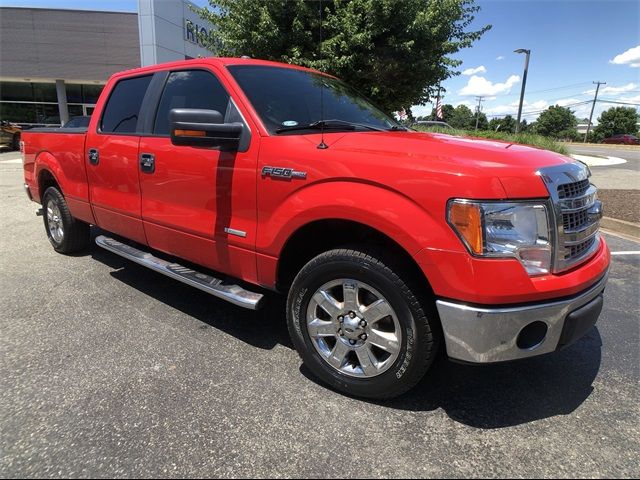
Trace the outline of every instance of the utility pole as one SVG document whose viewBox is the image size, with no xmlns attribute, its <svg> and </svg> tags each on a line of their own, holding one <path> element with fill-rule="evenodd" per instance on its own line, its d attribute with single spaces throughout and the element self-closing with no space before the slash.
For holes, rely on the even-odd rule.
<svg viewBox="0 0 640 480">
<path fill-rule="evenodd" d="M 483 100 L 483 96 L 480 96 L 476 97 L 478 101 L 478 105 L 476 108 L 476 118 L 475 131 L 479 130 L 478 129 L 479 115 L 481 111 L 481 104 Z"/>
<path fill-rule="evenodd" d="M 583 143 L 586 143 L 587 139 L 590 129 L 592 121 L 593 114 L 597 100 L 600 85 L 604 84 L 606 86 L 606 82 L 597 81 L 592 83 L 597 85 L 590 115 Z"/>
</svg>

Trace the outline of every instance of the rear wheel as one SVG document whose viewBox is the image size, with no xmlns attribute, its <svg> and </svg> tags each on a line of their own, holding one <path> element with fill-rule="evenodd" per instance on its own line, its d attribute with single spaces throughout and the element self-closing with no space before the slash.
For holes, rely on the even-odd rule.
<svg viewBox="0 0 640 480">
<path fill-rule="evenodd" d="M 431 310 L 419 300 L 415 286 L 398 274 L 403 270 L 389 262 L 385 263 L 379 256 L 354 249 L 338 249 L 321 254 L 305 265 L 294 281 L 289 294 L 287 311 L 289 329 L 294 343 L 304 363 L 316 376 L 340 391 L 362 397 L 380 399 L 395 397 L 409 390 L 424 376 L 436 353 L 435 319 L 429 319 L 425 312 Z"/>
<path fill-rule="evenodd" d="M 45 192 L 42 199 L 44 224 L 49 241 L 57 252 L 66 254 L 75 252 L 86 248 L 90 239 L 90 229 L 89 225 L 74 218 L 70 213 L 66 202 L 63 196 L 56 187 L 48 187 Z"/>
</svg>

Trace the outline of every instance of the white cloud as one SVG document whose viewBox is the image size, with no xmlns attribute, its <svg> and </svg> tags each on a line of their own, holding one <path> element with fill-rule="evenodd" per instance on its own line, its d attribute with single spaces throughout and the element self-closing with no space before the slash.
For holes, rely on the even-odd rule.
<svg viewBox="0 0 640 480">
<path fill-rule="evenodd" d="M 627 84 L 619 87 L 611 86 L 607 86 L 600 88 L 599 94 L 603 94 L 614 95 L 619 95 L 631 91 L 638 89 L 638 85 L 632 82 Z M 595 94 L 595 88 L 590 90 L 583 92 L 584 94 L 593 95 Z"/>
<path fill-rule="evenodd" d="M 463 71 L 462 70 L 462 75 L 467 75 L 467 76 L 476 74 L 481 73 L 485 73 L 487 72 L 486 68 L 482 65 L 476 68 L 469 68 Z"/>
<path fill-rule="evenodd" d="M 497 57 L 496 60 L 499 61 L 504 60 L 505 57 L 501 55 Z"/>
<path fill-rule="evenodd" d="M 483 77 L 473 75 L 469 80 L 466 86 L 460 90 L 459 94 L 463 96 L 493 96 L 510 92 L 511 88 L 520 81 L 520 77 L 517 75 L 512 75 L 503 83 L 493 83 Z"/>
<path fill-rule="evenodd" d="M 431 114 L 434 107 L 433 105 L 429 104 L 425 105 L 415 105 L 411 107 L 411 111 L 414 117 L 416 117 L 427 116 Z"/>
<path fill-rule="evenodd" d="M 501 116 L 508 115 L 517 116 L 519 101 L 517 100 L 507 104 L 502 104 L 490 107 L 483 108 L 483 112 L 490 117 L 495 116 Z M 523 103 L 523 113 L 534 112 L 546 109 L 549 105 L 547 101 L 543 100 L 540 100 L 530 103 L 525 100 Z M 530 121 L 531 117 L 527 116 L 523 118 L 526 118 Z M 536 113 L 535 117 L 537 117 Z"/>
<path fill-rule="evenodd" d="M 633 96 L 623 96 L 619 98 L 619 100 L 624 102 L 640 104 L 640 95 L 635 95 Z"/>
<path fill-rule="evenodd" d="M 631 48 L 624 52 L 620 54 L 615 56 L 610 62 L 610 63 L 622 65 L 629 65 L 632 67 L 640 67 L 640 44 L 638 46 Z"/>
<path fill-rule="evenodd" d="M 584 101 L 586 100 L 582 100 L 574 98 L 568 98 L 564 99 L 561 99 L 553 103 L 556 105 L 562 106 L 563 107 L 577 103 L 579 103 Z"/>
</svg>

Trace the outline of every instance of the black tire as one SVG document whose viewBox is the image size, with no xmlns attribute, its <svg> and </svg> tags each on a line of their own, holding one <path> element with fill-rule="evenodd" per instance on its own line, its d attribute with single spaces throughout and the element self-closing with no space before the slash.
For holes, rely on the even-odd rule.
<svg viewBox="0 0 640 480">
<path fill-rule="evenodd" d="M 86 223 L 76 219 L 71 215 L 64 197 L 56 187 L 48 187 L 42 198 L 44 226 L 49 240 L 55 250 L 60 253 L 67 254 L 73 253 L 84 249 L 88 246 L 90 239 L 90 226 Z M 56 225 L 52 222 L 61 223 L 62 231 L 58 230 L 52 231 L 51 225 Z M 53 219 L 49 209 L 54 209 L 57 208 L 56 214 Z"/>
<path fill-rule="evenodd" d="M 436 322 L 437 318 L 428 318 L 426 312 L 435 312 L 427 297 L 421 300 L 418 285 L 413 285 L 410 279 L 402 277 L 403 265 L 396 265 L 390 260 L 382 260 L 383 256 L 377 253 L 367 253 L 363 248 L 332 250 L 318 255 L 303 267 L 294 280 L 288 296 L 287 307 L 287 316 L 289 331 L 293 342 L 303 362 L 312 373 L 335 389 L 353 396 L 374 399 L 386 399 L 398 396 L 408 391 L 422 379 L 436 356 L 439 336 Z M 345 374 L 332 366 L 318 352 L 309 334 L 306 323 L 307 309 L 314 294 L 322 286 L 334 280 L 346 278 L 366 283 L 378 291 L 395 311 L 402 337 L 400 353 L 389 369 L 378 375 L 365 378 L 357 378 Z"/>
<path fill-rule="evenodd" d="M 12 150 L 16 151 L 20 149 L 20 134 L 14 134 L 12 138 L 11 146 Z"/>
</svg>

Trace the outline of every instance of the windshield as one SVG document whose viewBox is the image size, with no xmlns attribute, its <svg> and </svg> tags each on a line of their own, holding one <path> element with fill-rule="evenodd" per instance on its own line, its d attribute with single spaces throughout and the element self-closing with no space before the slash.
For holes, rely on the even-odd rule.
<svg viewBox="0 0 640 480">
<path fill-rule="evenodd" d="M 344 122 L 346 130 L 349 123 L 366 130 L 387 130 L 402 128 L 395 120 L 374 106 L 364 97 L 344 83 L 334 78 L 306 71 L 288 68 L 265 66 L 238 65 L 227 67 L 250 101 L 271 134 L 299 134 L 312 133 L 313 126 L 308 131 L 303 127 L 324 120 Z M 324 107 L 321 114 L 321 89 Z M 330 128 L 339 129 L 334 123 Z"/>
</svg>

